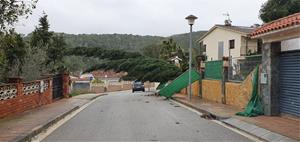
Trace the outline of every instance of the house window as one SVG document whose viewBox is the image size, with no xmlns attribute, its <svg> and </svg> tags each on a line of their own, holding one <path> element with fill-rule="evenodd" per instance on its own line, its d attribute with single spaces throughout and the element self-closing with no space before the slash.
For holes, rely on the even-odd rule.
<svg viewBox="0 0 300 142">
<path fill-rule="evenodd" d="M 203 44 L 203 40 L 201 43 L 200 41 L 200 51 L 205 52 L 206 52 L 206 44 Z"/>
<path fill-rule="evenodd" d="M 229 40 L 229 49 L 234 49 L 235 47 L 235 40 L 233 39 L 234 40 Z"/>
<path fill-rule="evenodd" d="M 202 50 L 203 48 L 203 52 L 206 52 L 206 44 L 204 44 Z"/>
</svg>

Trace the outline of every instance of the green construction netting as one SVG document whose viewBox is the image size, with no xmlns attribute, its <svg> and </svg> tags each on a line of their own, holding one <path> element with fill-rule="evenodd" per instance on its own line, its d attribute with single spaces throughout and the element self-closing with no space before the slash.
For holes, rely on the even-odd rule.
<svg viewBox="0 0 300 142">
<path fill-rule="evenodd" d="M 219 61 L 209 61 L 205 62 L 205 79 L 213 79 L 220 80 L 222 79 L 223 65 L 223 61 L 221 60 L 217 60 Z"/>
<path fill-rule="evenodd" d="M 159 82 L 161 83 L 157 86 L 156 90 L 160 90 L 161 89 L 167 85 L 167 82 Z"/>
<path fill-rule="evenodd" d="M 263 115 L 264 113 L 263 105 L 260 96 L 258 94 L 258 67 L 256 67 L 253 77 L 252 88 L 252 96 L 250 100 L 247 105 L 247 106 L 243 112 L 239 112 L 235 114 L 237 115 L 251 117 L 257 116 L 259 115 Z"/>
<path fill-rule="evenodd" d="M 186 71 L 166 86 L 159 91 L 159 93 L 161 96 L 165 96 L 165 97 L 169 98 L 177 92 L 178 92 L 184 88 L 186 88 L 188 85 L 188 81 L 189 71 Z M 191 72 L 191 82 L 194 82 L 201 79 L 201 77 L 199 73 L 196 70 L 192 69 Z"/>
</svg>

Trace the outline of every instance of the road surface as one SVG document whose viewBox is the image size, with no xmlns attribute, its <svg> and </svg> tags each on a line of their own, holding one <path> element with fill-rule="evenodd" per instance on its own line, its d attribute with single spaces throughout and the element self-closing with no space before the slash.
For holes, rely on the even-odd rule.
<svg viewBox="0 0 300 142">
<path fill-rule="evenodd" d="M 82 111 L 57 129 L 42 141 L 244 141 L 250 141 L 249 139 L 222 126 L 217 124 L 212 121 L 201 118 L 198 114 L 171 102 L 164 100 L 160 97 L 146 96 L 146 93 L 132 93 L 128 91 L 124 92 L 112 93 L 106 96 L 103 96 Z"/>
</svg>

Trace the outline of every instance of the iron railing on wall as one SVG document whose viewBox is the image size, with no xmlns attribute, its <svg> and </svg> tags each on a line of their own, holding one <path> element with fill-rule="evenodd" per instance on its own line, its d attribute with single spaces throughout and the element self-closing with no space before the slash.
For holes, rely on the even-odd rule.
<svg viewBox="0 0 300 142">
<path fill-rule="evenodd" d="M 250 56 L 244 56 L 232 58 L 229 59 L 228 76 L 228 80 L 231 81 L 237 82 L 241 82 L 246 79 L 246 78 L 250 73 L 257 65 L 261 64 L 262 56 L 260 55 L 254 55 Z"/>
</svg>

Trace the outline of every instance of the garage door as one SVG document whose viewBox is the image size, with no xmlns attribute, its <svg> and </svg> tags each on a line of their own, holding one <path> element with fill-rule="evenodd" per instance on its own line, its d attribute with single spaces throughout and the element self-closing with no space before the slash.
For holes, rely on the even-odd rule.
<svg viewBox="0 0 300 142">
<path fill-rule="evenodd" d="M 284 113 L 293 115 L 300 116 L 300 51 L 295 51 L 291 52 L 286 52 L 281 54 L 280 61 L 280 96 L 279 94 L 280 109 L 281 113 Z"/>
</svg>

